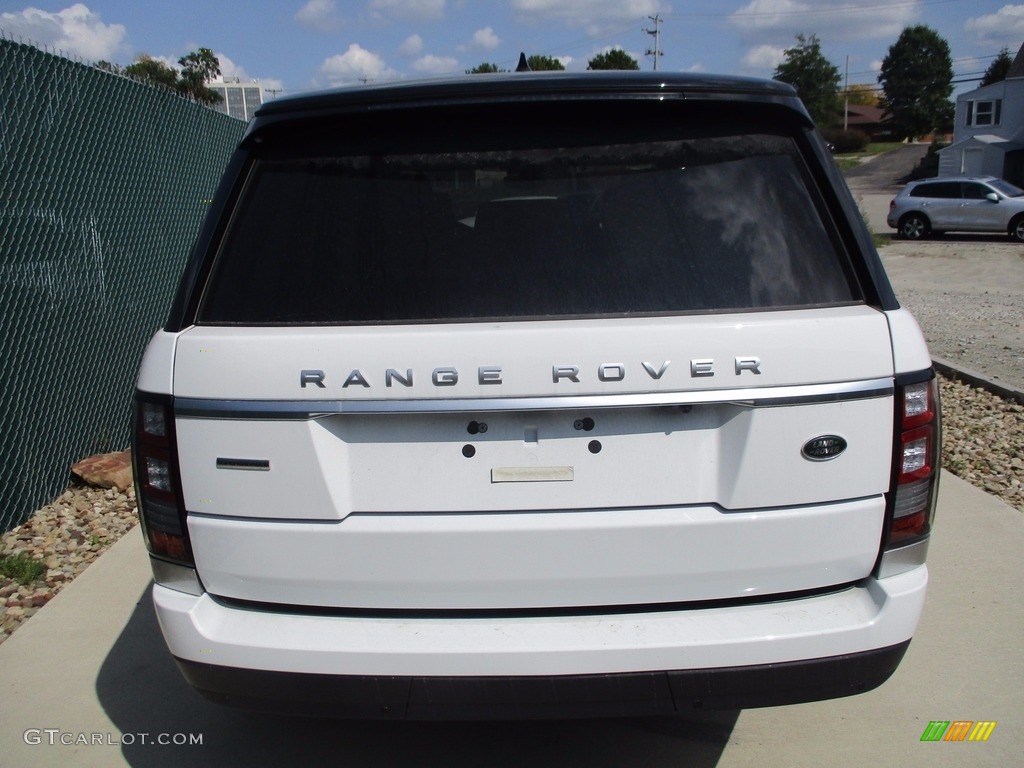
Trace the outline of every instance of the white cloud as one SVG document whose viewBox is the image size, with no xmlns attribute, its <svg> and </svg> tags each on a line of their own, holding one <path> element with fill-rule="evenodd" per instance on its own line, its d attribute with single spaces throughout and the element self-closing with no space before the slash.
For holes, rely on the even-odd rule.
<svg viewBox="0 0 1024 768">
<path fill-rule="evenodd" d="M 893 39 L 920 14 L 916 2 L 894 2 L 888 5 L 881 4 L 876 0 L 846 0 L 842 2 L 831 0 L 753 0 L 727 17 L 729 24 L 740 30 L 748 41 L 762 43 L 777 43 L 782 35 L 791 43 L 801 28 L 823 40 L 854 39 L 886 40 Z"/>
<path fill-rule="evenodd" d="M 341 27 L 341 21 L 336 12 L 336 5 L 335 0 L 310 0 L 296 13 L 294 18 L 303 25 L 321 31 L 335 31 Z"/>
<path fill-rule="evenodd" d="M 89 61 L 112 60 L 125 50 L 126 28 L 119 24 L 104 24 L 99 15 L 91 11 L 86 5 L 79 3 L 53 14 L 33 7 L 15 13 L 0 13 L 0 25 L 9 33 L 68 53 Z"/>
<path fill-rule="evenodd" d="M 392 19 L 413 20 L 429 20 L 443 18 L 445 7 L 445 0 L 370 0 L 370 10 L 376 16 Z"/>
<path fill-rule="evenodd" d="M 759 69 L 767 69 L 774 70 L 785 58 L 785 48 L 768 45 L 759 45 L 749 50 L 742 58 L 742 64 L 748 67 Z"/>
<path fill-rule="evenodd" d="M 246 70 L 234 62 L 224 54 L 217 51 L 216 55 L 220 64 L 221 76 L 211 82 L 231 82 L 250 83 L 257 80 L 264 90 L 264 100 L 270 100 L 283 94 L 285 90 L 283 80 L 276 78 L 255 78 Z"/>
<path fill-rule="evenodd" d="M 264 90 L 264 99 L 269 100 L 278 96 L 286 92 L 283 81 L 276 78 L 261 78 L 260 82 Z"/>
<path fill-rule="evenodd" d="M 661 0 L 512 0 L 512 7 L 524 21 L 541 22 L 552 20 L 560 21 L 569 27 L 582 28 L 592 35 L 604 34 L 625 24 L 634 24 L 648 16 L 668 13 L 672 7 Z"/>
<path fill-rule="evenodd" d="M 417 55 L 423 50 L 424 42 L 420 35 L 414 34 L 405 39 L 398 49 L 398 53 L 402 56 L 407 58 Z"/>
<path fill-rule="evenodd" d="M 1005 5 L 994 13 L 968 19 L 965 24 L 965 30 L 976 35 L 980 42 L 1005 43 L 1019 41 L 1024 35 L 1024 5 Z M 1016 52 L 1011 50 L 1011 56 Z"/>
<path fill-rule="evenodd" d="M 812 9 L 805 3 L 794 0 L 753 0 L 729 16 L 730 22 L 741 29 L 776 29 L 780 27 L 791 28 L 797 15 L 808 12 Z"/>
<path fill-rule="evenodd" d="M 332 86 L 367 81 L 387 80 L 396 78 L 398 73 L 389 68 L 382 57 L 354 43 L 342 54 L 337 54 L 325 60 L 318 70 L 320 83 Z"/>
<path fill-rule="evenodd" d="M 231 81 L 238 80 L 245 81 L 254 79 L 242 67 L 236 64 L 228 57 L 224 54 L 218 52 L 214 54 L 217 57 L 221 71 L 221 76 L 216 80 L 223 81 Z"/>
<path fill-rule="evenodd" d="M 468 51 L 486 51 L 493 50 L 503 43 L 492 28 L 486 27 L 473 33 L 473 39 L 464 45 L 459 45 L 459 50 Z"/>
<path fill-rule="evenodd" d="M 435 75 L 446 74 L 459 70 L 459 65 L 456 59 L 449 57 L 441 57 L 433 55 L 426 55 L 415 61 L 411 64 L 411 68 L 415 71 L 421 73 Z"/>
</svg>

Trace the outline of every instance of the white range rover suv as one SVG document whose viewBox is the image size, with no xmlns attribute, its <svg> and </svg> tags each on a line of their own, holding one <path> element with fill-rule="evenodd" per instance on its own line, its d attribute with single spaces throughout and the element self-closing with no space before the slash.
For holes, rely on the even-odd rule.
<svg viewBox="0 0 1024 768">
<path fill-rule="evenodd" d="M 918 325 L 894 297 L 860 213 L 794 91 L 778 82 L 660 73 L 522 74 L 347 89 L 276 100 L 259 109 L 226 172 L 165 323 L 145 352 L 137 384 L 134 451 L 140 513 L 154 572 L 153 598 L 166 643 L 189 683 L 212 700 L 243 707 L 343 717 L 448 718 L 612 716 L 774 705 L 849 695 L 877 687 L 895 670 L 911 639 L 926 595 L 925 557 L 937 488 L 939 423 L 933 367 Z"/>
</svg>

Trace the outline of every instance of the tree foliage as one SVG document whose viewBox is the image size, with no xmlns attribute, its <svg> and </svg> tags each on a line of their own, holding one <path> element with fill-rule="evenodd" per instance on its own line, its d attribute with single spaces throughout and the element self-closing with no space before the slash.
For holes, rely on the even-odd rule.
<svg viewBox="0 0 1024 768">
<path fill-rule="evenodd" d="M 1014 59 L 1010 56 L 1008 48 L 1004 46 L 994 60 L 992 61 L 984 74 L 979 87 L 983 87 L 989 85 L 1005 80 Z"/>
<path fill-rule="evenodd" d="M 640 66 L 636 60 L 620 48 L 614 48 L 606 52 L 600 53 L 596 55 L 588 61 L 588 70 L 639 70 Z"/>
<path fill-rule="evenodd" d="M 532 71 L 564 71 L 565 67 L 560 61 L 550 56 L 544 55 L 535 55 L 528 56 L 527 63 Z"/>
<path fill-rule="evenodd" d="M 843 112 L 838 90 L 841 77 L 839 70 L 821 52 L 820 42 L 815 34 L 808 37 L 798 33 L 796 46 L 785 50 L 785 60 L 777 66 L 772 78 L 792 85 L 817 125 L 826 126 L 834 124 Z"/>
<path fill-rule="evenodd" d="M 464 70 L 466 74 L 486 74 L 507 72 L 507 70 L 499 68 L 495 63 L 484 62 L 468 70 Z"/>
<path fill-rule="evenodd" d="M 847 92 L 847 96 L 849 104 L 854 105 L 860 105 L 878 107 L 880 100 L 879 95 L 874 86 L 863 84 L 855 84 L 850 86 Z"/>
<path fill-rule="evenodd" d="M 221 101 L 221 97 L 208 88 L 206 84 L 221 74 L 219 61 L 209 48 L 201 48 L 180 58 L 178 62 L 182 69 L 177 85 L 179 92 L 191 97 L 204 104 L 212 104 Z"/>
<path fill-rule="evenodd" d="M 177 89 L 178 75 L 177 70 L 142 52 L 133 63 L 124 68 L 124 74 L 139 80 L 173 89 Z"/>
<path fill-rule="evenodd" d="M 140 81 L 171 89 L 205 104 L 210 105 L 222 101 L 222 97 L 208 88 L 206 84 L 221 74 L 219 61 L 210 49 L 200 49 L 180 58 L 178 63 L 182 67 L 181 71 L 158 60 L 145 53 L 139 54 L 133 63 L 124 67 L 105 61 L 96 62 L 94 67 L 116 74 L 123 74 Z"/>
<path fill-rule="evenodd" d="M 947 130 L 952 124 L 954 107 L 950 100 L 953 72 L 949 46 L 944 38 L 927 26 L 906 27 L 883 61 L 878 79 L 884 90 L 883 108 L 892 117 L 895 133 L 900 136 L 914 138 L 936 130 Z"/>
</svg>

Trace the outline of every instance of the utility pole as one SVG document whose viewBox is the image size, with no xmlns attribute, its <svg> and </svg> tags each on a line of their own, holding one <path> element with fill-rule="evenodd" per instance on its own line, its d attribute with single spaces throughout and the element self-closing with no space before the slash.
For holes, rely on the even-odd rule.
<svg viewBox="0 0 1024 768">
<path fill-rule="evenodd" d="M 653 49 L 647 49 L 645 55 L 653 57 L 653 70 L 658 71 L 658 60 L 663 54 L 660 48 L 660 26 L 661 22 L 660 15 L 656 15 L 652 16 L 648 16 L 648 19 L 654 23 L 654 29 L 642 29 L 645 33 L 653 36 L 655 40 Z"/>
<path fill-rule="evenodd" d="M 844 94 L 845 94 L 844 105 L 844 131 L 848 131 L 848 122 L 849 114 L 848 110 L 849 104 L 849 54 L 846 55 L 845 79 Z"/>
</svg>

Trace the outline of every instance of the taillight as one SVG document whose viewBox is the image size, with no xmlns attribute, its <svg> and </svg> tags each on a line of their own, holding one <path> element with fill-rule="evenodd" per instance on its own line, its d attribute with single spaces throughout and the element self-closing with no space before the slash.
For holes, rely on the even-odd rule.
<svg viewBox="0 0 1024 768">
<path fill-rule="evenodd" d="M 929 534 L 936 500 L 940 455 L 940 427 L 937 382 L 933 376 L 926 380 L 905 384 L 898 384 L 895 447 L 895 461 L 891 494 L 891 522 L 885 545 L 886 550 L 902 547 L 924 538 Z"/>
<path fill-rule="evenodd" d="M 185 512 L 182 502 L 174 426 L 172 400 L 169 396 L 161 396 L 138 392 L 136 396 L 133 433 L 133 456 L 139 512 L 148 548 L 154 555 L 181 563 L 192 564 L 193 558 L 185 524 Z"/>
</svg>

